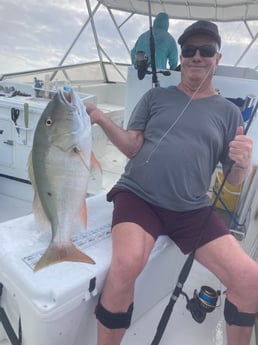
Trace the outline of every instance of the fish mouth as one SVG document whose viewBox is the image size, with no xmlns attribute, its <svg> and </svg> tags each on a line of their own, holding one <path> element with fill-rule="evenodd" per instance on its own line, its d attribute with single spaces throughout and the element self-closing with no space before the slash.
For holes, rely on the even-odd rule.
<svg viewBox="0 0 258 345">
<path fill-rule="evenodd" d="M 61 89 L 60 90 L 59 88 L 58 93 L 60 99 L 65 105 L 70 106 L 74 104 L 74 101 L 75 99 L 73 90 L 71 88 L 69 91 L 65 91 Z"/>
<path fill-rule="evenodd" d="M 74 92 L 72 88 L 68 91 L 60 89 L 58 91 L 58 96 L 59 100 L 63 105 L 69 109 L 69 111 L 74 112 L 74 115 L 77 114 L 77 116 L 81 117 L 81 116 L 84 112 L 83 107 L 84 106 L 80 105 L 80 100 L 78 95 Z"/>
</svg>

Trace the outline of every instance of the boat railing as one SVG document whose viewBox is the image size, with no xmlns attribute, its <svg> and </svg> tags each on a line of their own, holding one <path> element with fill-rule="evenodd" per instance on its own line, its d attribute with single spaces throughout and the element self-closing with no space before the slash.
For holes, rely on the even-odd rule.
<svg viewBox="0 0 258 345">
<path fill-rule="evenodd" d="M 22 83 L 33 83 L 35 78 L 42 80 L 43 84 L 47 79 L 52 85 L 59 84 L 68 84 L 77 85 L 101 82 L 104 83 L 110 83 L 125 82 L 126 80 L 128 64 L 122 63 L 92 61 L 94 62 L 88 62 L 76 64 L 65 65 L 61 65 L 53 67 L 16 72 L 11 73 L 7 73 L 0 75 L 0 82 L 3 81 L 10 80 Z M 106 72 L 104 78 L 103 73 L 103 65 Z"/>
</svg>

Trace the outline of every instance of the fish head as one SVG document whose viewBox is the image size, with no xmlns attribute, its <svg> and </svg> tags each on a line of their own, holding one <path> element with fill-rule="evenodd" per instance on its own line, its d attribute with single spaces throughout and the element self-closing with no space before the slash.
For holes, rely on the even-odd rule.
<svg viewBox="0 0 258 345">
<path fill-rule="evenodd" d="M 54 146 L 63 151 L 67 151 L 72 150 L 76 147 L 83 150 L 83 146 L 85 145 L 85 139 L 91 136 L 91 123 L 90 118 L 82 101 L 78 95 L 72 89 L 68 91 L 59 90 L 48 104 L 44 110 L 38 123 L 35 135 L 36 144 Z M 88 141 L 86 145 L 90 145 Z"/>
</svg>

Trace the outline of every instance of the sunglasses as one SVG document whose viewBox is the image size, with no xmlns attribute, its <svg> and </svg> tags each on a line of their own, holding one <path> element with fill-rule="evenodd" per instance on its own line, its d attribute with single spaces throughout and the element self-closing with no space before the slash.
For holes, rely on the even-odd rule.
<svg viewBox="0 0 258 345">
<path fill-rule="evenodd" d="M 189 58 L 195 56 L 197 50 L 199 50 L 201 56 L 204 57 L 213 57 L 217 52 L 217 48 L 212 45 L 206 45 L 198 46 L 190 45 L 186 45 L 182 47 L 181 53 L 184 58 Z"/>
</svg>

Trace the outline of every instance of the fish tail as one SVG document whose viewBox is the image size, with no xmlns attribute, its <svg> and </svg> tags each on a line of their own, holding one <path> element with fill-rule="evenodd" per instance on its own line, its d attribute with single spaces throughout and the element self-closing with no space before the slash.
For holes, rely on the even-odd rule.
<svg viewBox="0 0 258 345">
<path fill-rule="evenodd" d="M 49 247 L 45 253 L 37 263 L 34 268 L 34 272 L 35 272 L 45 267 L 61 262 L 69 261 L 76 262 L 82 262 L 90 264 L 95 264 L 95 261 L 87 255 L 78 249 L 71 243 L 60 246 L 57 245 L 52 243 Z"/>
</svg>

